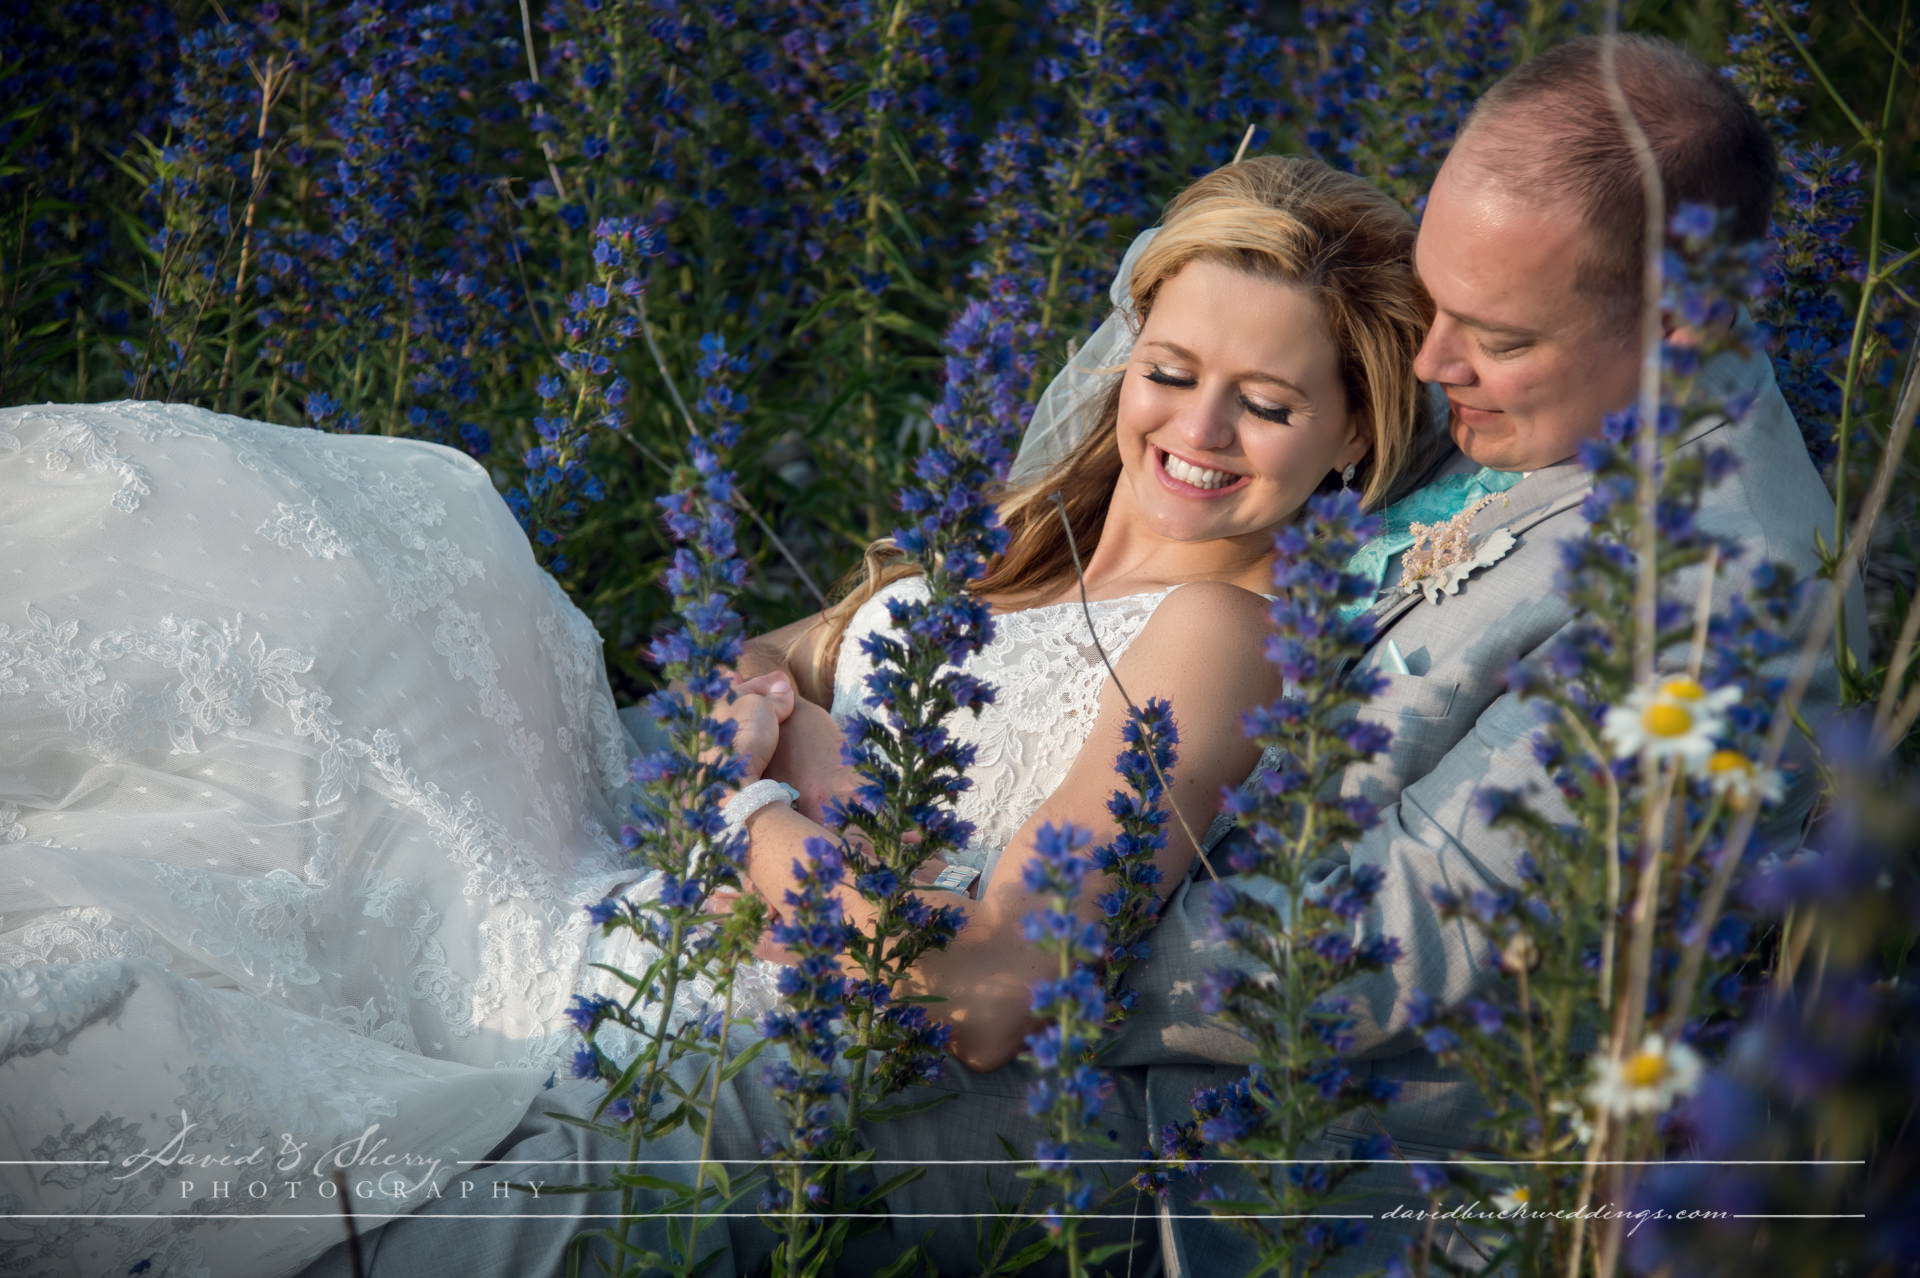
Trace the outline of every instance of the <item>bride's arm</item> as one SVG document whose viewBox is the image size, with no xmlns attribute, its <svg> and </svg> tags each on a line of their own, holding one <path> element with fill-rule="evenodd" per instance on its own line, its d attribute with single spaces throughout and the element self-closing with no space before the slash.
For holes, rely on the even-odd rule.
<svg viewBox="0 0 1920 1278">
<path fill-rule="evenodd" d="M 1240 716 L 1279 694 L 1278 674 L 1264 656 L 1265 601 L 1235 586 L 1205 582 L 1184 586 L 1163 603 L 1118 666 L 1121 681 L 1139 704 L 1155 696 L 1171 701 L 1180 737 L 1171 795 L 1180 818 L 1170 823 L 1166 848 L 1158 856 L 1163 901 L 1184 876 L 1196 852 L 1185 830 L 1204 833 L 1223 789 L 1246 778 L 1258 754 L 1242 730 Z M 1038 905 L 1024 888 L 1023 869 L 1035 856 L 1035 836 L 1042 825 L 1070 823 L 1093 831 L 1096 842 L 1110 839 L 1117 829 L 1106 802 L 1120 781 L 1113 768 L 1127 719 L 1127 707 L 1109 680 L 1095 726 L 1063 781 L 1014 838 L 980 901 L 943 893 L 929 899 L 961 909 L 967 923 L 948 949 L 923 956 L 905 992 L 935 994 L 947 1000 L 929 1010 L 953 1026 L 953 1052 L 972 1070 L 991 1070 L 1014 1059 L 1035 1027 L 1029 1010 L 1032 985 L 1051 973 L 1053 959 L 1024 938 L 1024 917 Z M 802 854 L 805 838 L 827 833 L 803 814 L 775 805 L 761 810 L 749 823 L 751 876 L 761 894 L 778 908 L 795 883 L 791 863 Z M 1083 888 L 1079 912 L 1090 921 L 1100 916 L 1096 897 L 1113 887 L 1108 876 L 1092 874 Z M 872 911 L 858 894 L 846 890 L 841 897 L 850 923 L 871 927 Z"/>
</svg>

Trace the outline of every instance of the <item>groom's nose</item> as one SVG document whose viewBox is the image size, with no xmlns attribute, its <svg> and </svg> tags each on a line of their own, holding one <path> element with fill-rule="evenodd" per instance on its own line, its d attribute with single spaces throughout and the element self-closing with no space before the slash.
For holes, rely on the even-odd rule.
<svg viewBox="0 0 1920 1278">
<path fill-rule="evenodd" d="M 1466 348 L 1467 336 L 1458 323 L 1442 314 L 1436 316 L 1414 361 L 1414 373 L 1424 382 L 1446 385 L 1466 385 L 1474 380 L 1473 367 Z"/>
</svg>

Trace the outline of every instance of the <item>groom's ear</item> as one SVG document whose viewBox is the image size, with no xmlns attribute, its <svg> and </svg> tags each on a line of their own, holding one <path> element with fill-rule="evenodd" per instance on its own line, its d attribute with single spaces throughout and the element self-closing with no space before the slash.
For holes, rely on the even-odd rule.
<svg viewBox="0 0 1920 1278">
<path fill-rule="evenodd" d="M 1707 333 L 1711 333 L 1722 338 L 1736 326 L 1737 320 L 1730 315 L 1721 323 L 1710 325 L 1705 329 L 1695 326 L 1676 324 L 1670 314 L 1662 313 L 1662 338 L 1664 342 L 1678 347 L 1689 348 L 1700 346 Z"/>
</svg>

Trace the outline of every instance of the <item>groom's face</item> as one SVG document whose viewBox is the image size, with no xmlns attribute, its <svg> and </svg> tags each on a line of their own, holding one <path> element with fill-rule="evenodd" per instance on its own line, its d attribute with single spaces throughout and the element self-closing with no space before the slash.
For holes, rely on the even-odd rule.
<svg viewBox="0 0 1920 1278">
<path fill-rule="evenodd" d="M 1436 306 L 1435 320 L 1414 367 L 1421 379 L 1441 386 L 1450 402 L 1450 431 L 1460 450 L 1477 463 L 1503 470 L 1532 470 L 1568 459 L 1584 439 L 1597 435 L 1604 416 L 1631 404 L 1639 372 L 1633 327 L 1575 288 L 1576 263 L 1589 234 L 1573 213 L 1536 204 L 1489 178 L 1477 162 L 1470 134 L 1446 161 L 1429 196 L 1416 247 L 1416 268 Z"/>
</svg>

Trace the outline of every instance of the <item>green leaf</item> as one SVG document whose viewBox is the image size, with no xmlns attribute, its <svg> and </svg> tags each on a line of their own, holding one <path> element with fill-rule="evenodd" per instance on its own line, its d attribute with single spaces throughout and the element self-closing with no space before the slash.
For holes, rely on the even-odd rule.
<svg viewBox="0 0 1920 1278">
<path fill-rule="evenodd" d="M 1207 1201 L 1206 1206 L 1209 1212 L 1218 1215 L 1251 1214 L 1265 1211 L 1271 1208 L 1270 1203 L 1222 1199 L 1212 1199 Z"/>
<path fill-rule="evenodd" d="M 916 1271 L 931 1275 L 937 1273 L 937 1269 L 922 1243 L 917 1243 L 880 1269 L 873 1272 L 872 1278 L 904 1278 L 908 1274 Z"/>
<path fill-rule="evenodd" d="M 875 316 L 876 323 L 889 330 L 905 334 L 936 348 L 941 344 L 941 334 L 925 324 L 890 310 L 878 312 Z"/>
<path fill-rule="evenodd" d="M 1085 1262 L 1090 1266 L 1100 1264 L 1113 1257 L 1132 1252 L 1137 1243 L 1130 1241 L 1119 1243 L 1112 1243 L 1093 1248 L 1086 1253 Z"/>
<path fill-rule="evenodd" d="M 878 1104 L 869 1107 L 866 1112 L 867 1116 L 875 1120 L 884 1120 L 924 1112 L 957 1099 L 957 1093 L 944 1093 L 923 1100 L 902 1103 Z"/>
<path fill-rule="evenodd" d="M 880 1183 L 866 1193 L 855 1198 L 853 1206 L 861 1208 L 878 1203 L 894 1191 L 923 1177 L 926 1173 L 926 1167 L 915 1166 Z"/>
<path fill-rule="evenodd" d="M 541 1196 L 546 1197 L 561 1195 L 578 1195 L 605 1191 L 610 1187 L 610 1183 L 597 1183 L 593 1184 L 542 1185 L 540 1191 Z"/>
<path fill-rule="evenodd" d="M 617 1171 L 613 1177 L 614 1183 L 628 1187 L 651 1190 L 683 1199 L 690 1199 L 692 1190 L 692 1185 L 647 1173 L 624 1171 Z"/>
<path fill-rule="evenodd" d="M 1005 1262 L 1003 1272 L 1018 1274 L 1033 1266 L 1057 1249 L 1055 1241 L 1049 1237 L 1043 1237 L 1023 1247 Z"/>
<path fill-rule="evenodd" d="M 730 1081 L 758 1057 L 767 1047 L 770 1040 L 763 1038 L 756 1038 L 751 1044 L 722 1066 L 719 1079 L 723 1083 Z"/>
<path fill-rule="evenodd" d="M 697 1275 L 704 1272 L 713 1265 L 722 1255 L 727 1254 L 731 1245 L 724 1243 L 702 1257 L 690 1270 L 690 1274 Z"/>
</svg>

